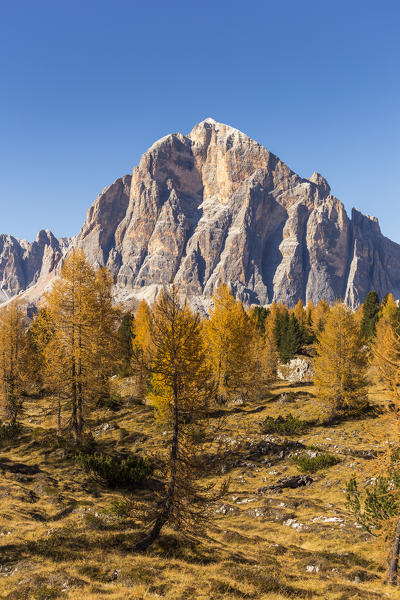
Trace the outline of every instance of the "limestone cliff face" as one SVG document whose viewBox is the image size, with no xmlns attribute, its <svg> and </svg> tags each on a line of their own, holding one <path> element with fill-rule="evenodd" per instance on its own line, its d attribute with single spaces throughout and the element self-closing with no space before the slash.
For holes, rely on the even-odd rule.
<svg viewBox="0 0 400 600">
<path fill-rule="evenodd" d="M 36 241 L 30 243 L 24 240 L 19 240 L 9 235 L 0 235 L 0 303 L 4 302 L 30 287 L 50 280 L 54 274 L 57 266 L 60 262 L 71 242 L 69 238 L 58 239 L 48 230 L 42 230 L 38 233 Z"/>
<path fill-rule="evenodd" d="M 264 147 L 234 128 L 207 119 L 194 127 L 190 135 L 172 134 L 159 140 L 146 152 L 132 174 L 124 176 L 103 191 L 89 210 L 86 221 L 70 247 L 82 247 L 93 264 L 107 266 L 115 276 L 117 299 L 124 300 L 135 297 L 152 299 L 160 287 L 174 281 L 183 289 L 195 306 L 207 306 L 215 287 L 221 282 L 229 282 L 236 296 L 248 303 L 268 304 L 274 300 L 293 305 L 299 300 L 318 302 L 322 297 L 331 302 L 340 297 L 353 306 L 358 305 L 372 288 L 381 295 L 390 291 L 400 296 L 400 246 L 382 236 L 376 219 L 354 211 L 350 220 L 342 203 L 333 196 L 326 180 L 316 172 L 308 180 L 300 177 Z M 37 241 L 31 246 L 4 235 L 0 240 L 0 281 L 9 296 L 42 279 L 40 260 L 41 252 L 56 252 L 58 263 L 65 250 L 60 247 L 57 254 L 56 241 L 44 245 Z M 28 254 L 36 258 L 26 262 L 20 257 Z M 46 257 L 45 273 L 49 272 L 50 255 Z"/>
</svg>

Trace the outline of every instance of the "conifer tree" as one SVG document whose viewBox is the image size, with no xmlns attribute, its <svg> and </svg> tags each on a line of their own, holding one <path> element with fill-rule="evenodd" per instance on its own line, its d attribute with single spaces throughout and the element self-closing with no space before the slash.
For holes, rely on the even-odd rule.
<svg viewBox="0 0 400 600">
<path fill-rule="evenodd" d="M 227 285 L 221 285 L 213 296 L 213 307 L 210 312 L 209 320 L 205 321 L 204 328 L 209 359 L 216 387 L 217 397 L 221 400 L 227 400 L 236 395 L 246 398 L 254 394 L 258 389 L 260 383 L 259 372 L 259 363 L 256 356 L 257 348 L 257 338 L 254 323 L 246 313 L 241 302 L 234 299 Z"/>
<path fill-rule="evenodd" d="M 132 368 L 131 364 L 132 360 L 132 346 L 133 338 L 134 320 L 134 316 L 132 312 L 128 312 L 123 315 L 118 331 L 119 344 L 121 348 L 121 367 L 120 371 L 122 376 L 128 376 L 132 374 Z"/>
<path fill-rule="evenodd" d="M 306 308 L 306 317 L 305 322 L 306 320 L 306 325 L 311 332 L 313 329 L 313 322 L 314 318 L 315 306 L 312 301 L 308 301 Z"/>
<path fill-rule="evenodd" d="M 397 399 L 399 393 L 400 379 L 400 317 L 397 305 L 390 293 L 382 307 L 381 316 L 376 326 L 376 336 L 371 346 L 371 365 L 374 378 L 377 383 L 382 385 L 387 396 L 390 400 Z"/>
<path fill-rule="evenodd" d="M 249 313 L 250 318 L 255 322 L 256 328 L 262 336 L 265 332 L 265 325 L 269 312 L 269 310 L 263 306 L 254 306 L 250 308 Z"/>
<path fill-rule="evenodd" d="M 301 353 L 303 347 L 305 334 L 302 330 L 296 317 L 292 311 L 291 315 L 285 306 L 285 311 L 281 310 L 276 312 L 274 331 L 275 338 L 278 350 L 282 361 L 286 363 L 297 354 Z"/>
<path fill-rule="evenodd" d="M 79 249 L 73 251 L 63 264 L 60 279 L 56 280 L 51 291 L 45 295 L 45 307 L 51 317 L 54 333 L 45 350 L 47 380 L 53 388 L 58 399 L 59 419 L 60 420 L 60 401 L 67 398 L 71 406 L 70 425 L 73 431 L 76 442 L 80 443 L 85 421 L 85 415 L 93 404 L 93 400 L 98 400 L 108 393 L 108 377 L 115 370 L 120 351 L 116 343 L 116 322 L 118 315 L 112 304 L 111 290 L 112 280 L 105 270 L 101 269 L 96 272 L 87 262 L 84 252 Z"/>
<path fill-rule="evenodd" d="M 153 308 L 150 327 L 152 354 L 148 368 L 152 375 L 152 389 L 151 398 L 156 411 L 156 417 L 161 420 L 170 433 L 167 475 L 165 494 L 157 504 L 157 509 L 151 529 L 147 535 L 135 545 L 136 550 L 145 551 L 158 537 L 163 528 L 167 523 L 186 535 L 197 534 L 206 517 L 209 497 L 207 488 L 201 488 L 196 478 L 199 463 L 195 450 L 200 443 L 197 429 L 205 424 L 204 417 L 212 394 L 210 372 L 207 362 L 199 317 L 191 312 L 187 304 L 180 301 L 176 287 L 172 286 L 171 290 L 161 292 Z M 193 436 L 197 432 L 195 442 Z"/>
<path fill-rule="evenodd" d="M 282 360 L 284 360 L 287 354 L 286 350 L 287 338 L 287 331 L 289 324 L 289 313 L 286 307 L 282 305 L 282 307 L 278 310 L 272 310 L 271 314 L 274 318 L 274 322 L 273 329 L 276 343 L 278 351 Z"/>
<path fill-rule="evenodd" d="M 118 325 L 121 314 L 120 309 L 114 305 L 112 293 L 113 283 L 113 278 L 106 268 L 98 268 L 95 273 L 92 295 L 88 300 L 88 311 L 92 312 L 92 316 L 88 315 L 93 331 L 89 333 L 91 344 L 92 362 L 94 366 L 92 376 L 92 394 L 96 396 L 98 401 L 108 398 L 110 394 L 110 378 L 118 369 L 121 365 L 122 351 L 118 334 Z"/>
<path fill-rule="evenodd" d="M 330 311 L 330 307 L 328 303 L 324 300 L 320 300 L 320 301 L 314 309 L 313 314 L 313 326 L 314 334 L 317 335 L 322 332 L 325 326 L 326 320 L 328 316 Z"/>
<path fill-rule="evenodd" d="M 365 353 L 361 350 L 360 332 L 350 309 L 342 304 L 336 304 L 331 310 L 327 318 L 324 330 L 319 334 L 317 346 L 317 356 L 315 360 L 315 377 L 316 395 L 323 408 L 328 411 L 334 416 L 365 407 L 367 403 L 366 378 L 367 361 Z"/>
<path fill-rule="evenodd" d="M 363 314 L 361 324 L 361 335 L 363 340 L 368 341 L 375 335 L 376 327 L 377 322 L 379 317 L 380 305 L 378 294 L 374 291 L 370 291 L 367 295 L 362 308 Z"/>
<path fill-rule="evenodd" d="M 40 388 L 43 386 L 45 375 L 45 349 L 54 334 L 54 330 L 49 312 L 46 308 L 40 307 L 29 328 L 26 335 L 27 372 L 28 377 L 30 382 L 34 383 L 36 387 Z"/>
<path fill-rule="evenodd" d="M 45 306 L 51 315 L 55 334 L 46 349 L 46 371 L 48 380 L 54 387 L 58 398 L 68 398 L 71 404 L 71 413 L 70 422 L 76 442 L 80 442 L 84 425 L 84 412 L 92 399 L 93 369 L 94 365 L 93 356 L 94 313 L 93 309 L 94 303 L 95 271 L 87 262 L 84 252 L 79 249 L 73 251 L 65 261 L 63 265 L 60 279 L 56 280 L 51 291 L 45 295 Z"/>
<path fill-rule="evenodd" d="M 277 375 L 277 370 L 279 359 L 279 354 L 274 333 L 274 325 L 272 319 L 267 318 L 265 322 L 265 331 L 260 343 L 260 350 L 259 354 L 261 363 L 261 371 L 263 383 L 267 385 L 274 381 Z"/>
<path fill-rule="evenodd" d="M 11 426 L 15 426 L 22 411 L 23 407 L 23 393 L 25 389 L 26 379 L 26 340 L 23 307 L 17 301 L 13 301 L 0 310 L 0 395 L 4 416 L 8 419 Z"/>
<path fill-rule="evenodd" d="M 398 307 L 390 293 L 383 303 L 380 318 L 376 325 L 376 335 L 372 342 L 370 358 L 375 381 L 381 385 L 386 395 L 386 400 L 381 416 L 381 438 L 375 440 L 375 446 L 384 448 L 375 464 L 375 480 L 372 486 L 363 491 L 359 489 L 356 479 L 352 477 L 347 487 L 347 498 L 348 506 L 366 530 L 379 533 L 378 540 L 382 546 L 391 545 L 388 563 L 388 583 L 397 585 L 400 554 L 400 393 L 400 321 Z"/>
<path fill-rule="evenodd" d="M 145 300 L 142 300 L 136 312 L 135 317 L 132 323 L 132 354 L 131 365 L 136 384 L 136 394 L 138 399 L 143 401 L 148 390 L 149 378 L 149 370 L 152 354 L 152 344 L 150 330 L 151 332 L 152 313 L 149 306 Z"/>
<path fill-rule="evenodd" d="M 302 329 L 304 328 L 306 316 L 303 303 L 301 299 L 299 299 L 294 309 L 293 308 L 293 313 L 296 318 L 300 328 Z"/>
</svg>

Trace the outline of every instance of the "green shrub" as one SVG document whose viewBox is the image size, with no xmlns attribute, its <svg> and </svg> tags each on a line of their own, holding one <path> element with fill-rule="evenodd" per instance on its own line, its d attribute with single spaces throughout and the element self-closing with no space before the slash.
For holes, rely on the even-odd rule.
<svg viewBox="0 0 400 600">
<path fill-rule="evenodd" d="M 104 512 L 107 514 L 114 515 L 121 518 L 128 517 L 132 511 L 132 502 L 128 499 L 120 499 L 111 501 L 110 505 Z"/>
<path fill-rule="evenodd" d="M 106 515 L 95 513 L 90 511 L 84 514 L 83 519 L 85 524 L 87 528 L 92 530 L 101 531 L 107 530 L 111 527 L 109 522 L 108 524 Z"/>
<path fill-rule="evenodd" d="M 324 469 L 337 464 L 341 461 L 338 457 L 327 453 L 312 457 L 305 454 L 293 457 L 292 461 L 293 460 L 301 472 L 310 473 L 314 473 L 319 470 Z"/>
<path fill-rule="evenodd" d="M 118 412 L 122 408 L 123 404 L 123 401 L 121 395 L 117 394 L 112 394 L 110 395 L 99 399 L 97 405 L 103 408 L 107 408 L 114 412 Z"/>
<path fill-rule="evenodd" d="M 279 415 L 276 419 L 268 415 L 261 425 L 263 433 L 269 434 L 271 433 L 275 433 L 283 435 L 299 435 L 307 431 L 310 426 L 309 422 L 301 420 L 290 414 L 285 417 Z"/>
<path fill-rule="evenodd" d="M 398 497 L 398 493 L 400 488 L 400 476 L 398 472 L 392 472 L 389 477 L 380 476 L 371 482 L 370 486 L 365 489 L 362 494 L 358 488 L 356 478 L 353 477 L 347 484 L 346 491 L 347 508 L 356 516 L 358 523 L 371 533 L 373 529 L 380 529 L 383 523 L 400 514 L 400 505 Z"/>
<path fill-rule="evenodd" d="M 15 439 L 20 433 L 21 431 L 21 426 L 19 423 L 15 423 L 7 424 L 9 423 L 4 423 L 0 425 L 0 441 L 3 441 Z"/>
<path fill-rule="evenodd" d="M 145 480 L 153 473 L 154 467 L 147 459 L 141 457 L 131 456 L 124 458 L 99 453 L 87 454 L 83 452 L 76 453 L 76 459 L 81 465 L 87 473 L 90 473 L 104 481 L 109 487 L 113 488 L 122 487 L 131 489 Z"/>
</svg>

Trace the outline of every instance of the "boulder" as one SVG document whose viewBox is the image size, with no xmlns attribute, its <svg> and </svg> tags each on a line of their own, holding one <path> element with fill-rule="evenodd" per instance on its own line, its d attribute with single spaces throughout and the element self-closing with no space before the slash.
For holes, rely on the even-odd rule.
<svg viewBox="0 0 400 600">
<path fill-rule="evenodd" d="M 293 358 L 288 363 L 278 365 L 277 374 L 280 379 L 292 383 L 300 383 L 311 382 L 315 374 L 313 366 L 312 359 L 308 358 Z"/>
</svg>

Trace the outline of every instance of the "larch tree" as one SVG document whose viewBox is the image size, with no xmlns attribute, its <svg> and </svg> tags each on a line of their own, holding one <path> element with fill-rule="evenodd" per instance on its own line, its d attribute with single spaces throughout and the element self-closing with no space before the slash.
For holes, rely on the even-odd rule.
<svg viewBox="0 0 400 600">
<path fill-rule="evenodd" d="M 347 485 L 347 500 L 349 509 L 355 514 L 358 520 L 368 531 L 379 534 L 378 539 L 384 549 L 389 545 L 387 582 L 394 585 L 399 583 L 400 538 L 400 374 L 400 317 L 398 307 L 390 293 L 383 303 L 380 317 L 376 324 L 376 335 L 372 340 L 370 358 L 374 379 L 384 389 L 385 401 L 380 418 L 381 425 L 374 443 L 375 447 L 384 449 L 373 464 L 374 472 L 367 473 L 374 476 L 373 485 L 362 491 L 359 487 L 354 476 Z"/>
<path fill-rule="evenodd" d="M 23 407 L 23 393 L 25 389 L 26 381 L 26 339 L 23 306 L 16 301 L 13 301 L 0 310 L 0 396 L 2 403 L 4 416 L 8 419 L 10 426 L 15 426 L 22 411 Z"/>
<path fill-rule="evenodd" d="M 118 331 L 119 344 L 121 348 L 121 361 L 120 374 L 123 376 L 128 376 L 132 374 L 132 369 L 131 365 L 132 357 L 132 343 L 134 323 L 134 315 L 132 312 L 128 312 L 123 315 Z"/>
<path fill-rule="evenodd" d="M 113 283 L 113 278 L 105 267 L 96 269 L 94 280 L 94 284 L 88 308 L 92 313 L 91 323 L 93 330 L 90 336 L 91 344 L 92 361 L 94 365 L 92 376 L 92 392 L 100 402 L 110 396 L 110 378 L 120 367 L 122 363 L 122 348 L 118 334 L 118 327 L 121 317 L 121 310 L 114 305 L 112 293 Z"/>
<path fill-rule="evenodd" d="M 293 308 L 293 313 L 297 320 L 300 327 L 300 328 L 304 328 L 306 316 L 303 303 L 301 299 L 299 299 L 294 309 Z"/>
<path fill-rule="evenodd" d="M 336 416 L 364 408 L 367 403 L 366 379 L 367 357 L 361 346 L 360 332 L 351 310 L 344 305 L 338 303 L 329 312 L 324 329 L 319 335 L 317 345 L 317 356 L 315 360 L 315 376 L 314 381 L 316 389 L 316 395 L 324 410 L 328 410 L 331 416 Z"/>
<path fill-rule="evenodd" d="M 258 389 L 260 382 L 260 376 L 257 352 L 257 335 L 254 321 L 246 313 L 241 302 L 235 300 L 227 285 L 220 285 L 213 296 L 213 307 L 210 312 L 210 319 L 204 321 L 204 330 L 209 360 L 215 383 L 217 398 L 224 401 L 232 398 L 236 395 L 246 398 L 253 395 Z"/>
<path fill-rule="evenodd" d="M 315 306 L 313 302 L 309 300 L 307 303 L 306 308 L 306 319 L 305 317 L 306 325 L 310 331 L 313 329 L 313 322 L 314 318 Z"/>
<path fill-rule="evenodd" d="M 27 374 L 31 382 L 38 388 L 42 388 L 45 378 L 45 349 L 54 334 L 54 330 L 49 312 L 44 307 L 40 307 L 30 326 L 26 335 L 27 357 Z"/>
<path fill-rule="evenodd" d="M 67 399 L 71 405 L 70 424 L 77 444 L 81 441 L 86 415 L 92 405 L 94 400 L 98 400 L 107 393 L 109 377 L 116 365 L 116 361 L 119 357 L 118 349 L 112 347 L 116 339 L 116 321 L 117 313 L 112 305 L 111 290 L 112 278 L 102 269 L 97 272 L 88 263 L 84 253 L 80 248 L 72 252 L 64 262 L 60 277 L 45 296 L 45 307 L 50 314 L 54 330 L 52 338 L 45 350 L 47 378 L 59 400 Z"/>
<path fill-rule="evenodd" d="M 324 329 L 326 321 L 330 311 L 330 305 L 325 300 L 321 300 L 314 308 L 312 317 L 314 334 L 318 335 Z"/>
<path fill-rule="evenodd" d="M 398 398 L 400 386 L 400 317 L 398 308 L 392 294 L 389 294 L 384 305 L 382 307 L 381 316 L 376 325 L 376 336 L 371 345 L 371 362 L 372 370 L 375 381 L 383 387 L 387 397 L 391 401 Z"/>
<path fill-rule="evenodd" d="M 265 331 L 260 344 L 260 352 L 259 354 L 261 366 L 261 370 L 263 382 L 267 385 L 273 382 L 277 377 L 277 370 L 279 359 L 279 354 L 274 333 L 274 325 L 271 319 L 266 318 L 264 327 Z"/>
<path fill-rule="evenodd" d="M 152 312 L 146 301 L 142 300 L 135 314 L 135 317 L 132 323 L 131 352 L 132 352 L 131 365 L 136 387 L 136 395 L 139 400 L 143 401 L 147 393 L 149 381 L 149 370 L 152 353 L 151 326 L 152 320 Z"/>
<path fill-rule="evenodd" d="M 150 397 L 154 405 L 156 418 L 161 421 L 169 433 L 165 491 L 163 497 L 159 500 L 150 531 L 136 544 L 135 549 L 139 551 L 145 550 L 158 538 L 163 527 L 168 524 L 186 535 L 198 534 L 202 524 L 206 521 L 209 502 L 209 488 L 201 486 L 196 478 L 200 462 L 196 451 L 200 445 L 198 430 L 206 424 L 205 416 L 212 394 L 212 385 L 208 366 L 199 317 L 191 311 L 185 302 L 181 302 L 176 288 L 173 285 L 170 291 L 162 291 L 154 304 L 150 324 L 150 329 L 152 352 L 148 366 L 152 381 Z"/>
</svg>

